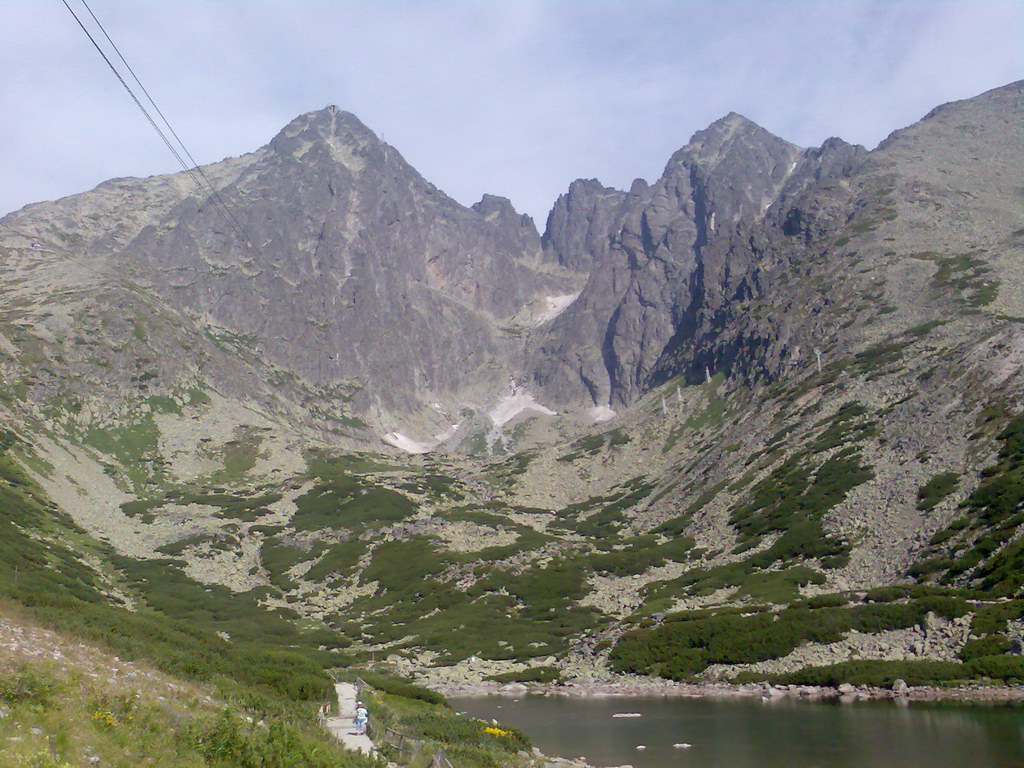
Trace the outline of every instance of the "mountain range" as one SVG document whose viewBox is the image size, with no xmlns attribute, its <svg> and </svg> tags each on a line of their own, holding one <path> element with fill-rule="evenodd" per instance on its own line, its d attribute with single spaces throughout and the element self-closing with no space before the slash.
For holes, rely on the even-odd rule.
<svg viewBox="0 0 1024 768">
<path fill-rule="evenodd" d="M 436 188 L 354 116 L 333 106 L 299 116 L 259 150 L 200 169 L 217 194 L 199 193 L 188 174 L 108 181 L 79 195 L 25 207 L 0 219 L 0 400 L 8 481 L 19 489 L 4 558 L 22 574 L 60 562 L 56 588 L 130 610 L 153 611 L 239 638 L 265 613 L 342 637 L 350 660 L 382 656 L 436 684 L 504 675 L 584 678 L 622 673 L 762 679 L 859 660 L 959 664 L 954 674 L 977 677 L 976 659 L 1002 658 L 1024 639 L 1024 462 L 1021 402 L 1024 356 L 1024 82 L 939 107 L 870 151 L 833 137 L 817 148 L 799 148 L 733 112 L 696 134 L 669 159 L 660 178 L 619 190 L 581 178 L 555 202 L 542 233 L 505 198 L 489 195 L 467 208 Z M 5 590 L 30 605 L 24 579 Z"/>
</svg>

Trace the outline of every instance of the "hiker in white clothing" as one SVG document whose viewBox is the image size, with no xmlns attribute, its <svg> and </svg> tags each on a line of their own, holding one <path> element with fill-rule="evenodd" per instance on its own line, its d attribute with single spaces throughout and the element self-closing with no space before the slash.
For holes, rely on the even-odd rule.
<svg viewBox="0 0 1024 768">
<path fill-rule="evenodd" d="M 358 736 L 366 733 L 368 717 L 368 711 L 364 704 L 360 701 L 357 701 L 354 722 L 355 732 Z"/>
</svg>

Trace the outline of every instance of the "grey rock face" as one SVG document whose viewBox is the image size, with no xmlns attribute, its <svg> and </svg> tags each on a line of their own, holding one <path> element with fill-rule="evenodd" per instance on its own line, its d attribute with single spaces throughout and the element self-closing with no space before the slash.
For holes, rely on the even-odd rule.
<svg viewBox="0 0 1024 768">
<path fill-rule="evenodd" d="M 235 221 L 226 223 L 216 203 L 197 196 L 184 175 L 108 182 L 89 193 L 26 208 L 5 218 L 9 248 L 47 264 L 81 289 L 114 281 L 158 301 L 196 333 L 228 334 L 267 375 L 280 371 L 316 388 L 346 383 L 348 413 L 406 415 L 438 400 L 451 415 L 467 407 L 481 412 L 512 376 L 548 407 L 624 406 L 675 374 L 694 380 L 722 370 L 752 380 L 778 374 L 836 334 L 829 307 L 846 300 L 862 303 L 852 280 L 839 292 L 820 288 L 844 269 L 840 244 L 855 238 L 868 242 L 879 222 L 900 214 L 900 233 L 914 231 L 902 251 L 951 252 L 934 225 L 936 205 L 953 208 L 970 194 L 970 240 L 987 246 L 980 233 L 1007 234 L 992 225 L 1020 213 L 1007 161 L 1019 155 L 1013 119 L 1020 112 L 1020 84 L 937 109 L 919 124 L 895 133 L 873 153 L 833 138 L 814 149 L 800 149 L 733 113 L 699 132 L 672 157 L 653 185 L 638 179 L 627 192 L 608 188 L 594 180 L 575 181 L 553 206 L 544 236 L 504 198 L 488 195 L 468 209 L 442 194 L 353 116 L 332 107 L 295 118 L 265 148 L 204 168 Z M 968 165 L 985 162 L 986 184 L 971 183 Z M 810 263 L 823 264 L 810 288 Z"/>
<path fill-rule="evenodd" d="M 566 266 L 583 264 L 580 252 L 597 244 L 596 263 L 578 300 L 552 323 L 528 362 L 534 380 L 550 399 L 565 405 L 588 398 L 598 404 L 628 404 L 649 386 L 660 360 L 678 334 L 694 333 L 695 314 L 707 284 L 703 271 L 721 269 L 722 263 L 708 262 L 704 254 L 762 216 L 767 206 L 776 199 L 804 152 L 738 115 L 731 114 L 696 134 L 688 145 L 673 155 L 660 179 L 654 185 L 635 184 L 629 193 L 612 194 L 595 182 L 577 182 L 553 209 L 544 243 Z"/>
<path fill-rule="evenodd" d="M 842 247 L 852 239 L 872 244 L 871 232 L 899 216 L 901 237 L 888 237 L 889 242 L 915 241 L 918 251 L 944 253 L 970 242 L 978 245 L 1007 234 L 993 223 L 1012 219 L 1013 190 L 976 184 L 967 165 L 983 163 L 985 178 L 1003 179 L 996 154 L 1006 162 L 1020 155 L 1009 137 L 1018 132 L 1009 115 L 1021 114 L 1021 84 L 1012 84 L 969 100 L 939 107 L 916 125 L 896 132 L 872 153 L 833 137 L 814 150 L 797 148 L 733 113 L 698 134 L 671 158 L 661 178 L 652 185 L 635 184 L 629 193 L 609 191 L 594 181 L 577 181 L 553 208 L 543 240 L 547 257 L 578 270 L 592 257 L 590 275 L 579 298 L 540 333 L 527 365 L 531 377 L 549 401 L 566 406 L 585 400 L 626 406 L 649 388 L 680 373 L 693 382 L 720 370 L 750 380 L 776 376 L 836 334 L 829 305 L 865 293 L 851 283 L 837 294 L 820 287 L 846 273 Z M 964 218 L 953 228 L 940 209 L 960 204 L 959 194 L 978 204 L 977 228 Z M 768 304 L 757 319 L 743 312 L 748 301 L 765 298 Z M 815 277 L 819 290 L 808 287 L 809 262 L 828 262 Z M 960 241 L 939 234 L 961 229 Z M 794 269 L 803 278 L 783 286 Z"/>
<path fill-rule="evenodd" d="M 559 197 L 548 216 L 545 232 L 542 239 L 545 255 L 551 260 L 576 272 L 589 273 L 595 264 L 601 263 L 610 246 L 616 223 L 623 213 L 623 205 L 629 196 L 625 193 L 602 185 L 595 179 L 574 181 L 567 192 Z"/>
<path fill-rule="evenodd" d="M 1021 165 L 1021 116 L 1024 111 L 1021 83 L 1014 83 L 967 100 L 940 106 L 918 123 L 896 132 L 871 153 L 832 138 L 818 150 L 806 152 L 762 223 L 739 230 L 736 237 L 718 245 L 734 255 L 723 259 L 729 272 L 747 283 L 750 293 L 723 300 L 702 302 L 696 332 L 680 338 L 678 347 L 660 363 L 662 373 L 682 371 L 694 376 L 706 367 L 726 370 L 748 380 L 781 377 L 792 365 L 807 364 L 816 348 L 827 360 L 854 352 L 869 340 L 878 341 L 925 318 L 954 314 L 973 301 L 972 294 L 944 293 L 934 275 L 933 258 L 955 259 L 968 250 L 985 263 L 983 270 L 992 309 L 1014 314 L 1022 296 L 1015 286 L 1018 261 L 1007 247 L 1022 213 L 1011 170 Z M 744 272 L 740 266 L 746 252 L 752 256 Z M 713 261 L 710 249 L 704 250 L 705 265 Z M 743 303 L 744 297 L 759 297 L 751 306 Z M 705 279 L 707 291 L 717 282 Z"/>
<path fill-rule="evenodd" d="M 382 142 L 353 115 L 331 108 L 300 116 L 280 132 L 236 181 L 219 192 L 251 243 L 227 226 L 212 204 L 185 199 L 166 222 L 146 228 L 125 250 L 141 265 L 149 286 L 172 304 L 251 339 L 273 363 L 320 384 L 352 379 L 367 386 L 370 401 L 386 408 L 410 409 L 437 393 L 456 392 L 482 376 L 500 382 L 509 374 L 500 361 L 507 357 L 494 328 L 535 295 L 555 291 L 558 281 L 540 268 L 540 239 L 529 217 L 519 216 L 506 199 L 488 196 L 471 209 L 464 208 L 428 183 L 391 147 Z"/>
</svg>

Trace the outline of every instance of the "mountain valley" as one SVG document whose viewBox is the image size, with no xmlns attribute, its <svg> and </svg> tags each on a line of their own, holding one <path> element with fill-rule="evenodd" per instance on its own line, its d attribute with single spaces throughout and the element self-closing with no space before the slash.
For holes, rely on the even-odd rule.
<svg viewBox="0 0 1024 768">
<path fill-rule="evenodd" d="M 831 138 L 818 148 L 798 148 L 735 113 L 710 125 L 672 156 L 660 178 L 619 190 L 577 179 L 555 203 L 543 232 L 497 195 L 465 208 L 432 185 L 355 117 L 333 106 L 297 117 L 262 149 L 203 168 L 219 197 L 204 200 L 185 175 L 112 180 L 74 197 L 29 206 L 0 219 L 1 593 L 45 622 L 62 613 L 164 618 L 239 647 L 288 648 L 330 669 L 381 664 L 440 689 L 457 683 L 613 680 L 623 675 L 744 682 L 1024 682 L 1024 372 L 1024 82 L 934 109 L 871 151 Z"/>
</svg>

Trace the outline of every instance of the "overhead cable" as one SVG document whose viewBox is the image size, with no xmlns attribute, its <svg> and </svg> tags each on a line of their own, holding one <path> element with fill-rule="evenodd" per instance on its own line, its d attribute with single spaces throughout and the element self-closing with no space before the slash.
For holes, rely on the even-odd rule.
<svg viewBox="0 0 1024 768">
<path fill-rule="evenodd" d="M 180 153 L 97 41 L 67 0 L 61 0 L 104 61 L 117 78 L 139 109 L 198 189 L 225 220 L 229 227 L 234 228 L 253 250 L 260 252 L 258 248 L 184 144 L 167 119 L 88 4 L 85 0 L 80 0 L 141 91 L 157 113 L 180 147 Z M 182 156 L 182 151 L 192 164 L 187 163 Z"/>
</svg>

